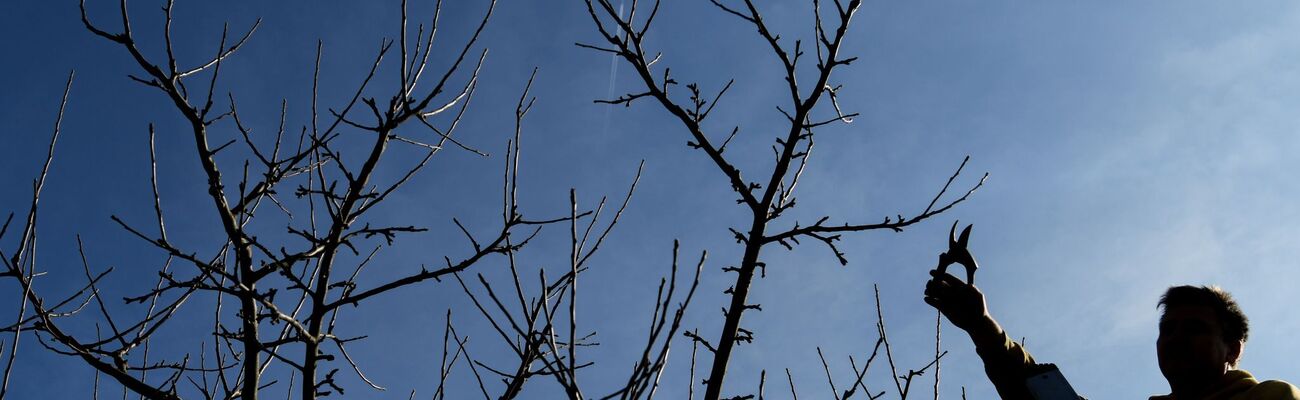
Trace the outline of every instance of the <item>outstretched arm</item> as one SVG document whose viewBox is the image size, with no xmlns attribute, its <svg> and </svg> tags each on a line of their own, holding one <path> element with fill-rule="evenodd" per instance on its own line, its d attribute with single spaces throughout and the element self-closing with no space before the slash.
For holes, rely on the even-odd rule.
<svg viewBox="0 0 1300 400">
<path fill-rule="evenodd" d="M 952 324 L 965 331 L 970 337 L 985 366 L 986 373 L 1003 399 L 1031 399 L 1024 382 L 1036 364 L 1033 358 L 1022 346 L 1011 339 L 988 312 L 983 294 L 974 286 L 944 272 L 931 270 L 932 279 L 927 282 L 925 290 L 925 302 L 939 310 Z"/>
</svg>

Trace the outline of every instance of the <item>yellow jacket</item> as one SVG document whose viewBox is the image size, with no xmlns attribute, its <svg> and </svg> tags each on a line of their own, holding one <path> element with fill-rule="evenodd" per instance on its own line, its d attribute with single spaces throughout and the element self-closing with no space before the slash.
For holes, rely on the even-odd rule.
<svg viewBox="0 0 1300 400">
<path fill-rule="evenodd" d="M 1294 386 L 1286 382 L 1278 380 L 1271 380 L 1259 383 L 1249 372 L 1242 370 L 1232 370 L 1227 372 L 1227 378 L 1231 381 L 1222 388 L 1203 400 L 1295 400 L 1300 399 L 1300 391 Z M 1150 400 L 1177 400 L 1173 395 L 1151 396 Z"/>
<path fill-rule="evenodd" d="M 1025 379 L 1038 372 L 1041 366 L 1037 364 L 1031 354 L 1004 332 L 999 332 L 999 336 L 974 338 L 977 353 L 983 360 L 986 372 L 1003 400 L 1031 400 L 1032 397 L 1025 386 Z M 1243 370 L 1232 370 L 1227 373 L 1229 383 L 1209 397 L 1199 400 L 1300 400 L 1300 389 L 1284 381 L 1274 380 L 1259 382 L 1249 373 Z M 1178 400 L 1171 395 L 1150 396 L 1150 400 Z"/>
</svg>

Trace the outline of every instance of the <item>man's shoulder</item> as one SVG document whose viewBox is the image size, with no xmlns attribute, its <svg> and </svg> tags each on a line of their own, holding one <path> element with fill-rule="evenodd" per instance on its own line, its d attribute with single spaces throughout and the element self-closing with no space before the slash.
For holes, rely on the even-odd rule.
<svg viewBox="0 0 1300 400">
<path fill-rule="evenodd" d="M 1245 400 L 1300 400 L 1300 389 L 1293 385 L 1285 381 L 1279 380 L 1263 381 L 1251 388 L 1241 399 Z"/>
</svg>

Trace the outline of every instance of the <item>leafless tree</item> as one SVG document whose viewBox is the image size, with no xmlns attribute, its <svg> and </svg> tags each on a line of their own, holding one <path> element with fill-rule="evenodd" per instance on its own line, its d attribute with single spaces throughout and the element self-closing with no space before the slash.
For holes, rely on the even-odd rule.
<svg viewBox="0 0 1300 400">
<path fill-rule="evenodd" d="M 233 94 L 222 95 L 221 67 L 254 35 L 260 21 L 235 37 L 223 28 L 217 49 L 202 60 L 178 60 L 171 38 L 173 2 L 164 0 L 160 57 L 141 50 L 125 0 L 118 3 L 117 23 L 105 24 L 80 7 L 85 28 L 125 53 L 138 69 L 128 77 L 164 97 L 188 128 L 182 132 L 156 132 L 152 123 L 147 126 L 154 220 L 144 224 L 113 216 L 116 225 L 166 255 L 152 290 L 125 297 L 126 303 L 147 305 L 145 316 L 134 319 L 111 314 L 100 283 L 112 270 L 94 272 L 78 237 L 85 284 L 71 294 L 47 298 L 36 289 L 42 276 L 36 257 L 38 207 L 73 81 L 69 76 L 43 166 L 33 183 L 30 207 L 18 223 L 10 213 L 0 233 L 17 235 L 17 246 L 0 250 L 5 266 L 0 276 L 14 279 L 21 293 L 16 320 L 2 329 L 10 333 L 0 398 L 4 398 L 20 340 L 24 335 L 53 352 L 78 358 L 101 375 L 146 399 L 259 399 L 273 386 L 304 400 L 344 393 L 345 386 L 335 374 L 346 370 L 374 389 L 382 390 L 347 353 L 348 345 L 366 337 L 337 327 L 341 311 L 386 293 L 430 280 L 453 279 L 491 327 L 513 358 L 477 360 L 447 310 L 433 398 L 444 399 L 453 368 L 468 369 L 484 399 L 521 398 L 525 384 L 536 377 L 553 381 L 567 399 L 650 399 L 658 393 L 675 339 L 690 341 L 688 396 L 694 397 L 697 352 L 713 354 L 704 383 L 706 400 L 722 399 L 728 363 L 737 343 L 754 341 L 754 333 L 741 326 L 742 314 L 762 307 L 746 301 L 755 279 L 766 271 L 761 249 L 775 243 L 790 249 L 808 237 L 825 244 L 842 264 L 848 261 L 837 246 L 841 233 L 881 229 L 897 231 L 951 209 L 982 185 L 983 177 L 958 198 L 944 197 L 967 163 L 963 162 L 921 212 L 872 223 L 839 223 L 826 216 L 807 226 L 780 218 L 795 205 L 794 192 L 813 148 L 814 129 L 851 120 L 858 114 L 841 111 L 831 72 L 856 60 L 838 52 L 861 0 L 837 1 L 825 20 L 818 0 L 813 0 L 816 64 L 801 63 L 802 41 L 784 42 L 768 28 L 754 3 L 743 0 L 742 7 L 711 0 L 719 10 L 755 27 L 784 70 L 792 104 L 777 108 L 789 123 L 776 134 L 772 169 L 758 172 L 764 181 L 748 181 L 725 150 L 739 132 L 739 125 L 724 136 L 705 131 L 702 124 L 734 82 L 729 81 L 709 100 L 698 84 L 687 84 L 685 97 L 668 94 L 678 82 L 643 45 L 661 4 L 639 14 L 636 0 L 624 14 L 607 0 L 586 0 L 587 10 L 605 43 L 579 46 L 612 53 L 631 66 L 646 90 L 599 102 L 625 105 L 646 98 L 666 109 L 690 134 L 689 147 L 705 152 L 752 217 L 732 233 L 744 250 L 740 261 L 722 270 L 736 275 L 721 329 L 711 341 L 682 325 L 696 292 L 707 254 L 701 253 L 692 270 L 681 265 L 679 243 L 672 242 L 667 276 L 660 280 L 643 338 L 612 338 L 617 346 L 638 346 L 625 381 L 584 384 L 580 373 L 594 362 L 578 350 L 597 345 L 590 330 L 579 324 L 580 279 L 632 200 L 641 172 L 639 168 L 617 208 L 607 214 L 605 197 L 584 211 L 576 190 L 570 188 L 568 212 L 537 219 L 523 217 L 518 199 L 521 140 L 524 122 L 536 99 L 530 96 L 535 68 L 514 109 L 514 135 L 504 149 L 500 222 L 491 235 L 475 234 L 458 220 L 451 222 L 467 239 L 468 251 L 455 255 L 423 255 L 437 262 L 401 277 L 363 287 L 358 278 L 380 249 L 395 245 L 400 237 L 427 230 L 415 225 L 383 225 L 368 216 L 421 171 L 446 147 L 487 156 L 455 135 L 476 90 L 487 51 L 478 41 L 497 4 L 490 0 L 467 40 L 452 48 L 445 70 L 427 70 L 442 7 L 439 0 L 429 22 L 411 29 L 404 0 L 396 40 L 384 40 L 349 98 L 322 113 L 317 98 L 323 45 L 317 42 L 309 118 L 294 135 L 283 104 L 278 125 L 268 128 L 245 123 Z M 194 143 L 208 201 L 223 236 L 209 249 L 183 246 L 169 239 L 158 182 L 155 135 L 187 136 Z M 876 290 L 876 343 L 863 364 L 848 356 L 854 379 L 843 391 L 834 381 L 831 362 L 817 349 L 833 398 L 881 398 L 887 391 L 869 391 L 864 380 L 870 367 L 886 360 L 898 398 L 908 398 L 913 379 L 934 368 L 937 400 L 940 346 L 927 366 L 898 372 Z M 180 313 L 211 313 L 211 339 L 194 352 L 160 357 L 148 354 L 150 341 Z M 568 257 L 560 271 L 539 269 L 536 277 L 523 273 L 520 251 L 547 226 L 568 226 Z M 90 308 L 99 311 L 94 338 L 64 328 L 69 320 Z M 503 258 L 511 274 L 505 282 L 470 269 L 493 255 Z M 344 157 L 344 133 L 366 138 L 361 156 Z M 406 163 L 397 179 L 384 181 L 376 170 Z M 278 212 L 291 218 L 270 228 L 253 223 Z M 394 146 L 408 146 L 422 155 L 409 160 L 391 155 Z M 765 398 L 766 369 L 755 394 L 732 395 L 732 399 Z M 216 299 L 212 310 L 186 306 L 199 297 Z M 218 153 L 241 152 L 240 163 L 218 163 Z M 219 138 L 215 126 L 233 127 L 234 138 Z M 791 396 L 798 397 L 792 372 L 785 370 Z M 289 372 L 268 380 L 272 366 Z M 813 76 L 813 84 L 805 87 L 795 78 Z"/>
<path fill-rule="evenodd" d="M 511 256 L 539 232 L 542 225 L 577 222 L 593 213 L 576 211 L 550 219 L 525 219 L 514 194 L 518 186 L 518 133 L 508 148 L 499 231 L 478 236 L 456 222 L 471 244 L 469 254 L 443 257 L 434 266 L 369 287 L 359 286 L 357 277 L 380 248 L 392 245 L 402 235 L 426 230 L 420 226 L 378 226 L 365 218 L 449 145 L 480 155 L 486 154 L 455 139 L 456 130 L 475 92 L 487 50 L 477 43 L 497 4 L 488 2 L 472 35 L 451 54 L 452 60 L 444 70 L 427 69 L 442 7 L 437 4 L 429 25 L 420 24 L 412 38 L 403 1 L 399 40 L 384 40 L 350 99 L 321 117 L 316 97 L 323 45 L 317 44 L 311 98 L 311 117 L 294 136 L 281 106 L 279 126 L 266 129 L 245 125 L 234 94 L 220 95 L 222 66 L 254 35 L 260 20 L 235 39 L 223 28 L 219 47 L 207 59 L 178 61 L 171 37 L 173 2 L 163 4 L 162 57 L 150 56 L 143 51 L 125 0 L 118 5 L 119 21 L 113 28 L 88 16 L 83 0 L 80 15 L 86 29 L 120 48 L 139 68 L 130 78 L 164 96 L 187 124 L 187 132 L 161 132 L 191 136 L 206 183 L 206 193 L 224 234 L 219 247 L 207 249 L 184 248 L 169 240 L 157 180 L 153 124 L 148 128 L 156 228 L 145 229 L 116 216 L 112 218 L 122 229 L 168 255 L 154 290 L 126 298 L 127 303 L 148 303 L 149 313 L 136 321 L 110 314 L 98 283 L 110 270 L 94 274 L 85 262 L 86 286 L 60 301 L 51 301 L 37 292 L 34 282 L 40 275 L 35 256 L 37 208 L 60 129 L 57 121 L 43 169 L 35 181 L 26 220 L 19 221 L 18 244 L 5 258 L 5 275 L 18 281 L 22 294 L 18 320 L 4 329 L 14 334 L 6 365 L 5 388 L 22 333 L 34 333 L 49 350 L 76 357 L 129 390 L 149 399 L 178 399 L 183 385 L 204 398 L 257 399 L 270 384 L 262 376 L 272 364 L 285 365 L 300 382 L 298 398 L 311 399 L 345 390 L 334 376 L 344 367 L 378 390 L 347 353 L 347 345 L 365 336 L 344 337 L 335 328 L 343 306 L 355 306 L 371 298 L 418 283 L 458 275 L 493 254 Z M 174 359 L 149 360 L 149 340 L 195 296 L 215 296 L 213 313 L 212 345 Z M 109 332 L 91 339 L 62 329 L 63 321 L 94 301 Z M 376 172 L 383 165 L 403 162 L 388 156 L 392 146 L 410 146 L 424 153 L 395 180 L 381 183 Z M 276 235 L 252 224 L 261 209 L 273 206 L 293 219 Z M 361 132 L 369 143 L 359 158 L 345 157 L 339 145 L 343 131 Z M 219 165 L 216 156 L 237 143 L 245 147 L 247 156 L 232 175 L 223 175 L 232 165 Z M 212 127 L 229 123 L 240 136 L 220 144 Z M 392 70 L 397 87 L 374 89 L 375 77 Z M 578 261 L 572 276 L 563 279 L 573 297 Z M 380 68 L 394 52 L 399 68 Z M 273 139 L 257 135 L 253 132 L 275 132 Z M 518 120 L 528 111 L 521 101 Z M 7 233 L 12 213 L 0 235 Z M 147 377 L 146 371 L 165 371 Z"/>
<path fill-rule="evenodd" d="M 513 252 L 507 253 L 511 281 L 507 282 L 505 292 L 481 274 L 476 274 L 477 285 L 467 284 L 458 273 L 453 275 L 481 316 L 485 318 L 515 357 L 501 364 L 470 359 L 468 352 L 463 355 L 480 385 L 481 393 L 485 399 L 517 399 L 528 379 L 548 375 L 562 389 L 565 397 L 571 399 L 591 398 L 592 389 L 585 390 L 577 375 L 581 369 L 594 365 L 591 361 L 579 362 L 577 348 L 596 346 L 591 340 L 595 333 L 580 329 L 576 316 L 579 296 L 579 278 L 589 267 L 588 262 L 618 223 L 634 193 L 641 172 L 639 167 L 637 174 L 618 208 L 603 226 L 597 229 L 607 199 L 601 198 L 584 227 L 579 225 L 578 200 L 575 190 L 570 189 L 569 242 L 568 268 L 558 277 L 548 278 L 545 269 L 539 269 L 534 286 L 527 283 L 531 278 L 522 276 Z M 610 391 L 600 399 L 630 399 L 653 398 L 667 364 L 672 340 L 682 328 L 683 317 L 693 298 L 707 254 L 701 254 L 684 295 L 679 287 L 679 243 L 673 242 L 669 276 L 660 280 L 640 356 L 634 361 L 628 379 L 610 388 L 598 388 Z M 524 118 L 532 104 L 527 87 L 516 106 L 515 121 L 516 144 Z M 498 378 L 503 388 L 495 397 L 483 385 L 479 367 L 488 375 Z M 446 372 L 441 377 L 435 397 L 442 398 Z M 632 341 L 616 338 L 618 345 L 631 345 Z M 455 337 L 449 314 L 447 329 Z M 517 167 L 506 171 L 510 176 L 517 172 Z M 447 358 L 448 350 L 444 347 L 443 358 Z M 453 363 L 459 353 L 452 353 Z"/>
<path fill-rule="evenodd" d="M 709 0 L 717 9 L 755 28 L 759 39 L 766 43 L 783 71 L 790 103 L 776 108 L 789 124 L 776 128 L 772 169 L 763 171 L 741 171 L 727 152 L 727 145 L 738 136 L 740 126 L 720 133 L 706 131 L 703 124 L 735 81 L 727 81 L 715 95 L 707 96 L 698 83 L 686 83 L 684 95 L 671 93 L 680 83 L 667 66 L 657 65 L 661 55 L 645 46 L 661 4 L 656 0 L 646 10 L 633 0 L 626 11 L 609 0 L 586 0 L 587 10 L 603 42 L 598 44 L 577 43 L 578 46 L 615 55 L 631 67 L 644 90 L 596 102 L 627 106 L 638 100 L 652 101 L 667 111 L 689 134 L 688 146 L 704 153 L 726 180 L 751 218 L 740 227 L 730 229 L 737 243 L 743 245 L 743 255 L 737 264 L 722 270 L 735 273 L 735 283 L 723 293 L 731 295 L 718 337 L 711 342 L 695 333 L 689 336 L 709 350 L 713 357 L 705 383 L 705 400 L 722 399 L 729 361 L 737 343 L 754 341 L 754 334 L 740 324 L 747 310 L 761 311 L 761 305 L 746 301 L 755 278 L 767 267 L 761 258 L 762 249 L 775 243 L 791 250 L 802 239 L 811 239 L 826 245 L 842 265 L 849 262 L 836 244 L 843 233 L 883 229 L 898 231 L 947 211 L 968 198 L 984 181 L 983 177 L 959 197 L 939 202 L 966 165 L 968 156 L 924 208 L 911 216 L 898 215 L 873 223 L 834 222 L 828 215 L 810 224 L 793 223 L 781 228 L 783 214 L 796 206 L 795 191 L 813 149 L 815 129 L 831 124 L 850 123 L 857 114 L 842 112 L 837 97 L 842 87 L 834 83 L 831 73 L 854 62 L 857 58 L 841 54 L 841 47 L 848 34 L 852 18 L 863 2 L 859 0 L 833 0 L 833 8 L 823 11 L 820 0 L 812 0 L 813 18 L 811 46 L 816 57 L 810 66 L 803 40 L 783 41 L 781 34 L 771 30 L 753 0 Z M 900 383 L 898 387 L 900 396 L 906 397 L 907 389 Z M 749 180 L 746 173 L 759 175 L 760 181 Z M 883 321 L 880 334 L 884 342 Z"/>
</svg>

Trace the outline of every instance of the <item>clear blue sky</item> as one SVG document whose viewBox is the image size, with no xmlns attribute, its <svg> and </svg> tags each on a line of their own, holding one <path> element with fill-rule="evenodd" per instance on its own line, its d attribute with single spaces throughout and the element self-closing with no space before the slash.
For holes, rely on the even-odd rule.
<svg viewBox="0 0 1300 400">
<path fill-rule="evenodd" d="M 921 290 L 953 218 L 975 224 L 972 248 L 982 265 L 978 278 L 995 316 L 1042 361 L 1059 364 L 1079 392 L 1091 398 L 1135 398 L 1168 391 L 1155 362 L 1156 299 L 1171 284 L 1219 284 L 1236 295 L 1253 323 L 1242 366 L 1262 378 L 1300 381 L 1293 368 L 1300 346 L 1288 333 L 1298 331 L 1295 252 L 1300 239 L 1297 172 L 1300 149 L 1300 6 L 1290 2 L 1056 2 L 871 2 L 863 5 L 843 51 L 861 59 L 838 72 L 841 106 L 863 114 L 851 124 L 824 128 L 801 186 L 799 211 L 784 223 L 829 215 L 853 223 L 918 212 L 966 154 L 972 157 L 968 171 L 991 173 L 986 186 L 950 213 L 899 234 L 880 231 L 847 236 L 841 246 L 851 261 L 844 268 L 820 245 L 767 249 L 768 276 L 752 292 L 764 310 L 744 318 L 757 337 L 734 356 L 727 395 L 753 392 L 762 368 L 778 376 L 789 367 L 803 396 L 827 395 L 815 345 L 826 351 L 838 384 L 849 381 L 848 355 L 864 359 L 875 339 L 871 284 L 879 284 L 899 368 L 920 367 L 933 352 L 934 311 L 921 301 Z M 510 133 L 514 102 L 534 65 L 541 69 L 533 93 L 540 98 L 524 129 L 523 211 L 538 218 L 566 213 L 568 188 L 578 188 L 583 204 L 620 195 L 643 158 L 647 168 L 628 212 L 585 279 L 579 318 L 603 345 L 579 355 L 598 364 L 583 379 L 596 394 L 613 389 L 602 381 L 624 379 L 638 349 L 658 278 L 666 274 L 671 241 L 680 238 L 684 254 L 710 251 L 703 283 L 685 326 L 714 337 L 730 276 L 718 270 L 740 258 L 726 228 L 746 222 L 723 179 L 700 152 L 686 148 L 687 133 L 649 101 L 628 108 L 594 105 L 591 100 L 638 89 L 626 66 L 613 67 L 609 56 L 573 46 L 598 39 L 580 1 L 502 1 L 482 40 L 491 50 L 461 138 L 493 155 L 486 159 L 457 151 L 445 152 L 374 220 L 410 222 L 432 228 L 379 253 L 369 283 L 467 252 L 452 215 L 487 233 L 495 220 L 502 150 Z M 170 235 L 204 255 L 215 251 L 215 222 L 207 208 L 190 137 L 161 95 L 126 78 L 137 70 L 123 50 L 83 30 L 72 1 L 10 3 L 0 19 L 0 122 L 0 210 L 24 210 L 68 70 L 78 71 L 43 206 L 39 255 L 47 275 L 37 287 L 52 298 L 83 282 L 73 235 L 82 234 L 94 270 L 115 267 L 106 299 L 136 294 L 151 283 L 163 256 L 113 226 L 110 214 L 147 227 L 151 218 L 145 126 L 159 125 L 160 176 Z M 324 41 L 321 104 L 335 107 L 344 102 L 384 37 L 396 35 L 397 2 L 240 2 L 178 3 L 174 37 L 182 60 L 198 60 L 214 50 L 223 21 L 239 32 L 259 16 L 264 22 L 249 45 L 223 66 L 223 80 L 250 122 L 268 134 L 277 122 L 280 100 L 287 100 L 291 132 L 306 121 L 315 40 Z M 649 45 L 682 82 L 700 82 L 709 93 L 735 77 L 732 95 L 717 110 L 712 130 L 740 124 L 741 167 L 766 168 L 784 88 L 774 59 L 750 27 L 701 1 L 664 3 Z M 350 396 L 389 398 L 431 393 L 444 311 L 454 308 L 458 328 L 472 336 L 470 352 L 490 365 L 505 349 L 452 282 L 430 283 L 391 294 L 341 316 L 349 334 L 371 336 L 349 350 L 386 391 L 376 396 L 344 369 Z M 25 336 L 11 387 L 15 398 L 88 398 L 94 374 L 77 360 L 49 354 Z M 995 397 L 965 336 L 945 325 L 942 395 L 957 399 L 963 385 L 973 400 Z M 438 64 L 458 45 L 485 4 L 459 0 L 445 8 Z M 808 38 L 808 4 L 775 1 L 762 7 L 773 27 L 786 38 Z M 525 253 L 528 269 L 564 267 L 567 250 L 557 229 Z M 161 2 L 134 1 L 137 36 L 158 57 Z M 689 343 L 679 338 L 664 383 L 667 397 L 683 397 Z M 190 350 L 203 340 L 176 330 L 153 354 Z M 115 2 L 91 1 L 92 18 L 116 28 Z M 468 369 L 453 374 L 453 397 L 475 396 Z M 4 289 L 0 319 L 13 317 L 16 284 Z M 524 396 L 550 399 L 554 386 L 540 378 Z M 86 313 L 69 326 L 91 336 L 95 315 Z M 475 268 L 499 279 L 504 264 L 496 260 Z M 426 20 L 432 5 L 414 1 L 412 19 Z M 872 388 L 885 389 L 886 369 L 873 370 Z M 219 160 L 231 176 L 241 163 L 234 154 Z M 774 399 L 784 394 L 785 378 L 767 382 Z M 912 389 L 929 397 L 929 374 Z M 137 316 L 140 307 L 113 306 L 113 311 Z M 197 314 L 184 322 L 210 324 L 210 317 Z M 196 299 L 189 310 L 198 313 L 209 303 Z M 234 139 L 232 126 L 213 133 Z"/>
</svg>

